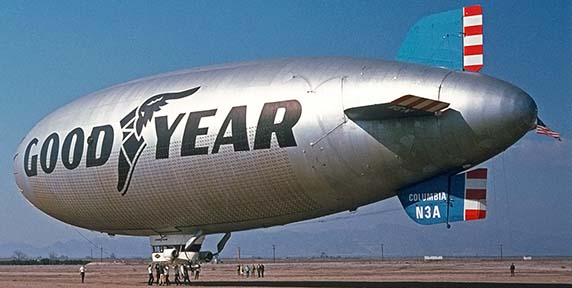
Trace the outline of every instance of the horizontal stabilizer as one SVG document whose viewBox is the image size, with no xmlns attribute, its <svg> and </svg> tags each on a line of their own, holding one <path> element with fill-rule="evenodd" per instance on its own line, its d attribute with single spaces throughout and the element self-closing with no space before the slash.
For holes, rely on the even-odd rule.
<svg viewBox="0 0 572 288">
<path fill-rule="evenodd" d="M 398 196 L 406 212 L 416 223 L 426 225 L 483 219 L 487 218 L 486 217 L 487 168 L 482 168 L 455 175 L 442 175 L 398 191 Z"/>
<path fill-rule="evenodd" d="M 429 116 L 442 111 L 448 107 L 449 103 L 439 101 L 411 95 L 405 95 L 391 102 L 379 104 L 350 108 L 345 110 L 345 114 L 352 120 L 381 120 L 408 117 Z"/>
</svg>

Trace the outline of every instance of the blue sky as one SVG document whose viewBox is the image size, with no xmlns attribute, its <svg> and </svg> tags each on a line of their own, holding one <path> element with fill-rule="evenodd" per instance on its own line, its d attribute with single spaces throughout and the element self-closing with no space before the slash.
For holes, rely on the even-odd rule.
<svg viewBox="0 0 572 288">
<path fill-rule="evenodd" d="M 0 6 L 0 189 L 0 242 L 23 242 L 36 245 L 79 238 L 73 230 L 30 206 L 17 190 L 13 181 L 11 160 L 19 141 L 42 118 L 55 109 L 81 96 L 118 83 L 163 72 L 210 64 L 260 59 L 307 56 L 349 56 L 393 59 L 410 26 L 422 16 L 478 3 L 474 1 L 148 1 L 1 1 Z M 500 229 L 506 232 L 536 229 L 541 233 L 561 235 L 564 247 L 572 241 L 570 234 L 563 234 L 572 227 L 572 129 L 572 16 L 572 1 L 480 1 L 484 8 L 485 66 L 481 72 L 513 83 L 527 91 L 537 102 L 542 119 L 552 128 L 563 134 L 564 142 L 560 143 L 531 133 L 504 154 L 486 164 L 496 176 L 494 185 L 504 192 L 496 195 L 498 202 L 489 206 L 491 219 L 487 224 L 476 224 L 474 229 Z M 423 233 L 427 229 L 411 223 L 402 212 L 383 219 Z M 323 223 L 311 229 L 328 229 L 345 225 Z M 385 208 L 396 203 L 367 206 L 365 211 Z M 360 218 L 362 225 L 375 224 L 380 219 Z M 304 229 L 286 226 L 272 229 Z M 568 247 L 561 252 L 572 254 Z M 98 234 L 85 232 L 92 237 Z"/>
</svg>

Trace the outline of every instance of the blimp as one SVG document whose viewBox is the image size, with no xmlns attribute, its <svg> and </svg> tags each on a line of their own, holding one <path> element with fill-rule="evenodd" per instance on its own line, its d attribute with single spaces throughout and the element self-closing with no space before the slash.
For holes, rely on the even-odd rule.
<svg viewBox="0 0 572 288">
<path fill-rule="evenodd" d="M 475 5 L 427 16 L 412 26 L 394 60 L 341 57 L 278 59 L 208 66 L 143 78 L 114 86 L 77 99 L 46 116 L 24 137 L 15 154 L 13 164 L 16 184 L 23 195 L 32 205 L 49 215 L 71 225 L 110 234 L 149 236 L 152 261 L 207 263 L 222 251 L 232 232 L 281 225 L 346 211 L 397 196 L 409 217 L 421 225 L 442 224 L 486 218 L 487 170 L 478 165 L 502 152 L 539 125 L 536 104 L 526 92 L 512 84 L 478 72 L 483 65 L 482 7 Z M 202 251 L 204 237 L 213 234 L 223 235 L 214 251 Z"/>
</svg>

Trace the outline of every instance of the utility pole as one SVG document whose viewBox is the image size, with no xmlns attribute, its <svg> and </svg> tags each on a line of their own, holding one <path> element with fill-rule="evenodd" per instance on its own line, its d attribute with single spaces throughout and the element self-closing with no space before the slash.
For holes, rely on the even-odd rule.
<svg viewBox="0 0 572 288">
<path fill-rule="evenodd" d="M 384 259 L 384 245 L 382 242 L 381 247 L 381 261 L 385 260 Z"/>
<path fill-rule="evenodd" d="M 273 256 L 273 263 L 277 262 L 276 261 L 275 252 L 275 246 L 276 245 L 272 244 Z"/>
<path fill-rule="evenodd" d="M 241 254 L 240 256 L 241 252 L 239 245 L 237 248 L 237 260 L 240 264 L 240 258 Z"/>
<path fill-rule="evenodd" d="M 93 248 L 90 248 L 90 259 L 93 260 Z"/>
<path fill-rule="evenodd" d="M 503 261 L 503 244 L 500 244 L 500 261 Z"/>
<path fill-rule="evenodd" d="M 102 261 L 103 257 L 103 247 L 100 247 L 100 262 L 103 262 L 103 259 Z"/>
</svg>

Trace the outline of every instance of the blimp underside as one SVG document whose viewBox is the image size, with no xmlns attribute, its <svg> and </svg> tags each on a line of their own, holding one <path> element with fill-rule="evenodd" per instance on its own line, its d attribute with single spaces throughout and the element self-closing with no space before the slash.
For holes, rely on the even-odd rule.
<svg viewBox="0 0 572 288">
<path fill-rule="evenodd" d="M 284 59 L 205 67 L 146 78 L 118 85 L 81 98 L 57 110 L 38 123 L 23 140 L 14 159 L 16 181 L 23 194 L 32 204 L 53 217 L 74 225 L 111 234 L 149 235 L 159 261 L 178 259 L 210 259 L 197 254 L 206 234 L 226 233 L 217 248 L 221 251 L 233 231 L 280 225 L 349 210 L 397 195 L 409 217 L 419 224 L 433 224 L 482 219 L 486 218 L 487 169 L 474 167 L 505 150 L 538 125 L 536 105 L 530 96 L 514 85 L 476 72 L 482 67 L 482 55 L 466 55 L 446 62 L 452 43 L 460 45 L 451 53 L 467 52 L 482 53 L 482 35 L 470 35 L 471 28 L 464 34 L 444 32 L 438 29 L 442 19 L 453 17 L 453 29 L 464 19 L 465 25 L 479 25 L 480 6 L 471 6 L 453 13 L 449 12 L 424 18 L 413 28 L 399 53 L 400 62 L 346 57 Z M 421 49 L 412 45 L 419 32 L 440 35 L 460 35 L 458 39 L 449 39 L 445 48 L 439 46 L 444 37 L 438 36 L 436 45 Z M 178 252 L 192 252 L 194 256 L 182 256 Z M 451 28 L 450 22 L 445 20 L 444 28 Z"/>
</svg>

